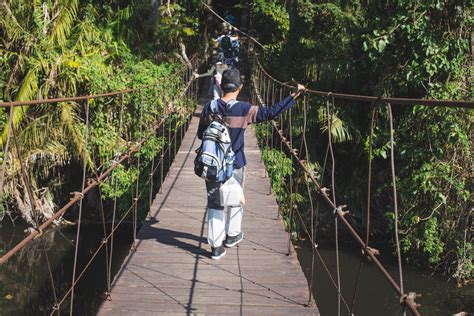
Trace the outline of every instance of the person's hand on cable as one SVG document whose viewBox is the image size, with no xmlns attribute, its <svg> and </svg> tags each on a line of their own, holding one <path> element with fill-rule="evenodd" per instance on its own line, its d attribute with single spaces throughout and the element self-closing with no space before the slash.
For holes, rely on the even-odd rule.
<svg viewBox="0 0 474 316">
<path fill-rule="evenodd" d="M 290 95 L 295 99 L 299 97 L 300 95 L 301 94 L 305 92 L 306 91 L 306 87 L 303 85 L 298 83 L 296 89 L 297 90 Z"/>
</svg>

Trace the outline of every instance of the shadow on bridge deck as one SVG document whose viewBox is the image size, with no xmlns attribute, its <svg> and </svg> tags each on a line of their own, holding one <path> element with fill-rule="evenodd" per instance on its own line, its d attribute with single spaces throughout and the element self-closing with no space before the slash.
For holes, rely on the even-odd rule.
<svg viewBox="0 0 474 316">
<path fill-rule="evenodd" d="M 264 165 L 260 161 L 259 152 L 253 128 L 249 128 L 246 135 L 248 164 L 245 189 L 247 204 L 244 211 L 243 228 L 246 239 L 238 246 L 227 250 L 227 255 L 218 261 L 210 260 L 210 248 L 206 239 L 206 195 L 204 182 L 193 174 L 194 149 L 200 144 L 195 136 L 200 115 L 194 115 L 187 133 L 163 187 L 163 192 L 156 195 L 152 208 L 137 237 L 137 250 L 128 256 L 114 281 L 110 301 L 104 301 L 98 315 L 192 315 L 201 314 L 264 315 L 319 315 L 317 308 L 305 307 L 308 297 L 308 284 L 295 254 L 287 256 L 287 236 L 282 223 L 277 217 L 277 205 L 273 196 L 269 194 L 269 181 L 264 176 Z"/>
</svg>

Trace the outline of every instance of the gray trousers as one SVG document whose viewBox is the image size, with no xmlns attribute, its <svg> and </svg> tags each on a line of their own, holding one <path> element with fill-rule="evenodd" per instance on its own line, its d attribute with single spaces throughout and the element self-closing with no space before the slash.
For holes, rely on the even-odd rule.
<svg viewBox="0 0 474 316">
<path fill-rule="evenodd" d="M 243 207 L 241 204 L 237 205 L 227 206 L 227 211 L 226 213 L 224 207 L 220 205 L 220 197 L 219 190 L 222 183 L 220 182 L 210 182 L 206 181 L 207 197 L 208 238 L 208 243 L 213 247 L 217 247 L 221 246 L 226 235 L 231 236 L 235 236 L 241 233 L 241 225 L 243 214 Z M 245 174 L 245 167 L 233 170 L 233 177 L 239 182 L 243 189 L 244 186 Z"/>
</svg>

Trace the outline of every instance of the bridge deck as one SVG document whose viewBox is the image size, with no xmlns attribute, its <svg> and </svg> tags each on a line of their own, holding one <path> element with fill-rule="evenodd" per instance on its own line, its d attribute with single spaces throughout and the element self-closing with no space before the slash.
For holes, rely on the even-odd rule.
<svg viewBox="0 0 474 316">
<path fill-rule="evenodd" d="M 293 315 L 319 315 L 316 307 L 308 308 L 304 306 L 308 297 L 307 281 L 295 254 L 287 256 L 287 237 L 281 221 L 277 219 L 277 205 L 273 196 L 269 195 L 269 179 L 264 177 L 264 165 L 259 160 L 259 153 L 253 128 L 247 130 L 246 144 L 248 163 L 245 188 L 247 204 L 244 211 L 243 228 L 246 239 L 238 246 L 227 250 L 227 255 L 217 261 L 210 259 L 207 241 L 205 185 L 193 172 L 194 149 L 200 144 L 195 136 L 199 118 L 194 117 L 163 187 L 163 194 L 157 194 L 149 215 L 138 234 L 138 249 L 129 255 L 115 279 L 111 294 L 112 300 L 103 302 L 98 315 L 152 315 L 163 314 L 170 315 L 188 314 Z"/>
</svg>

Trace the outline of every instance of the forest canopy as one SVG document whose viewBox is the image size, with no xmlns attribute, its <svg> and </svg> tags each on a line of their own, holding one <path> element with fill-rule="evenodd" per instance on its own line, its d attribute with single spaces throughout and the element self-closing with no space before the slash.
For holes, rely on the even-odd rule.
<svg viewBox="0 0 474 316">
<path fill-rule="evenodd" d="M 318 90 L 380 96 L 438 99 L 472 100 L 472 33 L 473 21 L 472 8 L 467 1 L 319 1 L 302 0 L 296 1 L 258 0 L 253 2 L 252 15 L 252 30 L 264 45 L 263 56 L 270 73 L 283 81 L 309 82 L 310 87 Z M 472 245 L 474 186 L 474 135 L 473 130 L 474 112 L 466 109 L 436 108 L 415 105 L 395 107 L 395 147 L 400 214 L 400 228 L 402 251 L 409 262 L 443 271 L 461 282 L 472 279 L 474 251 Z M 359 188 L 367 188 L 368 132 L 371 108 L 367 105 L 340 101 L 335 103 L 336 113 L 333 136 L 338 143 L 334 148 L 339 166 L 336 170 L 336 189 L 349 205 L 356 208 L 355 218 L 360 220 L 360 230 L 364 229 L 363 218 L 367 202 L 366 191 Z M 378 124 L 375 128 L 373 142 L 374 176 L 372 187 L 376 189 L 372 197 L 376 239 L 393 242 L 393 215 L 389 166 L 389 135 L 386 123 L 388 114 L 383 105 L 379 104 Z M 326 150 L 324 105 L 315 101 L 311 104 L 309 117 L 320 117 L 308 122 L 311 133 L 310 159 L 321 168 Z"/>
</svg>

